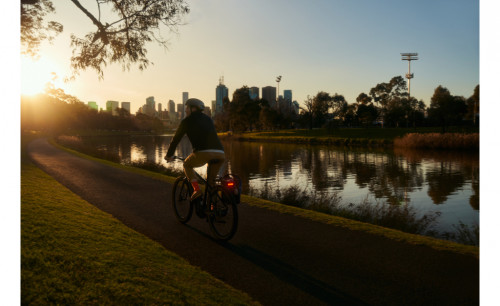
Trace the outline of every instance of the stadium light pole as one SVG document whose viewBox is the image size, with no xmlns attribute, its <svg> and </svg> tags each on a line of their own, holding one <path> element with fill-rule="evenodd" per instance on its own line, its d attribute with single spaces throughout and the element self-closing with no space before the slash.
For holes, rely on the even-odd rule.
<svg viewBox="0 0 500 306">
<path fill-rule="evenodd" d="M 410 97 L 410 81 L 414 76 L 410 69 L 410 64 L 412 60 L 418 60 L 418 53 L 401 53 L 402 59 L 408 61 L 408 74 L 407 72 L 406 77 L 408 80 L 408 97 Z"/>
<path fill-rule="evenodd" d="M 277 86 L 277 99 L 276 101 L 277 105 L 278 110 L 280 107 L 279 102 L 280 104 L 279 95 L 279 86 L 282 76 L 280 75 L 276 78 Z"/>
</svg>

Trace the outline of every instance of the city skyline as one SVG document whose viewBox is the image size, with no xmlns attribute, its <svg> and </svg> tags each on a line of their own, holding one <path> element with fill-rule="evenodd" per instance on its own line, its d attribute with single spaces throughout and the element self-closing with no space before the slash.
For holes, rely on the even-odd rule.
<svg viewBox="0 0 500 306">
<path fill-rule="evenodd" d="M 278 75 L 282 76 L 277 95 L 283 95 L 283 89 L 292 89 L 296 100 L 301 106 L 308 96 L 314 96 L 320 91 L 342 94 L 351 104 L 361 92 L 368 93 L 371 88 L 396 76 L 404 76 L 407 71 L 407 62 L 401 60 L 400 53 L 417 52 L 421 58 L 412 65 L 412 95 L 429 105 L 434 89 L 440 85 L 448 88 L 453 95 L 469 97 L 479 82 L 479 1 L 422 1 L 416 4 L 394 1 L 379 3 L 361 0 L 353 1 L 318 1 L 311 3 L 300 1 L 254 1 L 250 3 L 239 1 L 224 1 L 210 2 L 196 0 L 188 2 L 192 11 L 186 16 L 185 24 L 178 27 L 178 34 L 167 33 L 171 43 L 167 52 L 152 43 L 147 50 L 151 61 L 155 63 L 142 72 L 132 65 L 130 71 L 123 71 L 119 65 L 110 65 L 104 69 L 104 80 L 99 81 L 94 71 L 84 71 L 73 81 L 65 83 L 61 80 L 68 75 L 71 52 L 68 35 L 84 35 L 92 25 L 72 3 L 56 4 L 56 14 L 48 17 L 64 24 L 64 32 L 54 40 L 53 44 L 42 44 L 40 62 L 33 64 L 23 58 L 21 74 L 21 91 L 27 90 L 36 80 L 25 80 L 33 76 L 26 72 L 36 67 L 49 81 L 51 70 L 57 73 L 56 85 L 85 102 L 109 100 L 130 101 L 132 112 L 140 107 L 147 96 L 154 95 L 157 101 L 165 103 L 171 99 L 178 103 L 182 98 L 182 92 L 186 92 L 210 105 L 215 98 L 214 89 L 220 76 L 224 76 L 230 98 L 235 90 L 245 85 L 251 87 L 277 86 L 275 80 Z"/>
</svg>

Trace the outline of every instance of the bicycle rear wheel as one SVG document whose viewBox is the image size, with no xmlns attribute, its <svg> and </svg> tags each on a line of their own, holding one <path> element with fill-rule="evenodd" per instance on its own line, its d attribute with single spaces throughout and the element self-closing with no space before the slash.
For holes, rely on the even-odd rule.
<svg viewBox="0 0 500 306">
<path fill-rule="evenodd" d="M 192 215 L 193 210 L 193 206 L 190 200 L 190 189 L 191 187 L 186 177 L 178 177 L 175 182 L 173 186 L 172 199 L 172 206 L 176 217 L 181 223 L 185 223 L 189 221 Z"/>
<path fill-rule="evenodd" d="M 238 215 L 237 208 L 230 194 L 218 185 L 210 195 L 208 203 L 209 211 L 207 216 L 211 230 L 215 237 L 219 240 L 226 241 L 232 238 L 236 232 L 238 225 Z"/>
</svg>

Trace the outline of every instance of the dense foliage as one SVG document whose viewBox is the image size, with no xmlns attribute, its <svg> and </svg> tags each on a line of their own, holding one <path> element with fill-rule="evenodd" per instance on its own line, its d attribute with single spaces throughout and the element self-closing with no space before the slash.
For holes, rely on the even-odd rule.
<svg viewBox="0 0 500 306">
<path fill-rule="evenodd" d="M 31 97 L 27 96 L 21 96 L 21 130 L 25 131 L 32 130 L 46 131 L 57 134 L 68 130 L 75 129 L 83 130 L 87 129 L 96 130 L 119 130 L 132 131 L 136 130 L 149 131 L 154 130 L 159 131 L 163 129 L 163 124 L 158 118 L 154 118 L 143 114 L 130 115 L 127 110 L 119 109 L 118 116 L 114 116 L 109 112 L 91 109 L 77 98 L 66 94 L 60 89 L 52 89 L 43 94 Z"/>
<path fill-rule="evenodd" d="M 184 0 L 152 0 L 130 1 L 101 0 L 95 1 L 94 6 L 87 2 L 83 4 L 78 0 L 70 0 L 81 13 L 90 19 L 94 27 L 84 38 L 71 34 L 71 46 L 73 50 L 71 65 L 74 75 L 89 68 L 95 70 L 100 78 L 103 78 L 103 68 L 110 63 L 120 63 L 124 69 L 129 69 L 131 64 L 137 64 L 140 70 L 147 68 L 150 62 L 147 56 L 146 45 L 151 42 L 155 42 L 166 48 L 168 41 L 162 35 L 162 29 L 166 28 L 170 31 L 176 32 L 177 26 L 182 23 L 182 17 L 190 11 Z M 41 42 L 52 39 L 56 35 L 63 31 L 63 25 L 57 22 L 45 20 L 47 15 L 56 12 L 52 0 L 21 0 L 21 44 L 23 54 L 37 56 Z M 98 15 L 91 13 L 97 11 Z M 63 3 L 55 3 L 59 6 Z M 100 12 L 107 12 L 105 15 Z"/>
</svg>

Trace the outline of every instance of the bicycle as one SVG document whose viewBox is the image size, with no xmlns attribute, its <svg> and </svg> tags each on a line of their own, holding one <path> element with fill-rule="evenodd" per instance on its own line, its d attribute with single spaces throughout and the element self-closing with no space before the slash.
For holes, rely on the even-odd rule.
<svg viewBox="0 0 500 306">
<path fill-rule="evenodd" d="M 217 240 L 223 241 L 227 241 L 233 237 L 237 230 L 238 224 L 238 213 L 236 204 L 240 202 L 241 186 L 241 181 L 238 176 L 229 174 L 217 180 L 215 186 L 210 185 L 206 179 L 205 179 L 195 171 L 197 177 L 199 182 L 205 185 L 204 195 L 192 201 L 190 200 L 193 188 L 188 179 L 185 175 L 178 177 L 174 183 L 172 195 L 172 205 L 175 215 L 179 222 L 186 224 L 191 218 L 194 207 L 198 217 L 204 218 L 208 221 L 211 231 Z M 184 161 L 185 159 L 177 156 L 173 156 L 174 159 Z M 210 167 L 214 161 L 209 161 L 208 166 Z M 210 173 L 208 168 L 206 173 Z"/>
</svg>

